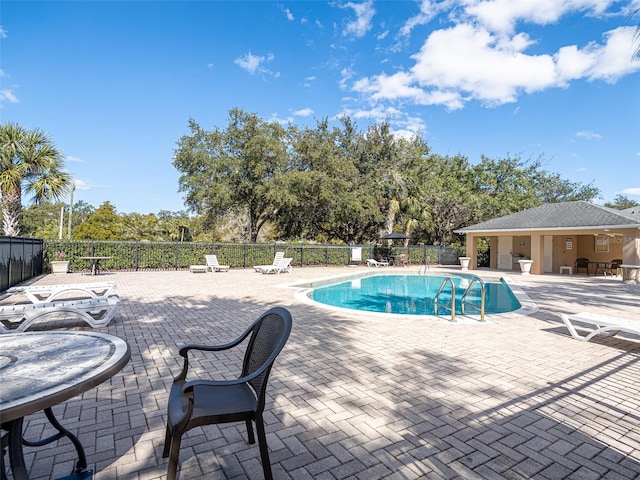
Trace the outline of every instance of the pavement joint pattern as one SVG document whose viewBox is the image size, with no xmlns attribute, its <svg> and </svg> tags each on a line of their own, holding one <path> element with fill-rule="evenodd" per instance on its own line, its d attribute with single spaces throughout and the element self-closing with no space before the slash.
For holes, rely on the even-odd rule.
<svg viewBox="0 0 640 480">
<path fill-rule="evenodd" d="M 619 277 L 601 277 L 511 274 L 512 279 L 540 308 L 534 315 L 507 314 L 484 323 L 464 322 L 454 325 L 441 319 L 387 318 L 357 313 L 335 312 L 296 300 L 289 284 L 368 269 L 364 267 L 294 267 L 292 274 L 263 275 L 251 269 L 193 275 L 187 270 L 168 272 L 107 272 L 99 280 L 115 282 L 123 305 L 109 326 L 97 330 L 127 339 L 133 352 L 130 363 L 110 380 L 53 409 L 63 425 L 79 436 L 96 479 L 156 480 L 166 478 L 167 460 L 162 458 L 168 394 L 172 380 L 182 367 L 177 348 L 186 343 L 221 344 L 236 337 L 265 310 L 277 304 L 291 310 L 295 324 L 289 341 L 276 362 L 269 384 L 265 421 L 274 479 L 303 479 L 635 479 L 640 476 L 640 338 L 631 336 L 597 337 L 587 343 L 572 340 L 557 313 L 587 311 L 640 320 L 640 286 L 622 282 Z M 261 479 L 262 472 L 258 447 L 247 443 L 244 423 L 196 428 L 184 436 L 180 454 L 179 479 Z M 32 480 L 56 479 L 72 472 L 76 452 L 67 440 L 43 448 L 24 448 Z M 192 360 L 194 371 L 203 376 L 231 377 L 241 360 L 241 351 L 216 357 L 210 354 Z M 26 417 L 26 438 L 37 438 L 52 430 L 41 413 Z M 92 282 L 96 278 L 76 274 L 40 276 L 36 284 Z M 84 322 L 66 319 L 32 326 L 30 330 L 62 329 L 91 330 Z"/>
</svg>

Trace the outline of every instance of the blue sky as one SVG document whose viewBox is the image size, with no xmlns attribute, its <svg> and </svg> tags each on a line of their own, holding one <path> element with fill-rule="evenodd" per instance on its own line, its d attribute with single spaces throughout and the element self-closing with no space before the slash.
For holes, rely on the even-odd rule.
<svg viewBox="0 0 640 480">
<path fill-rule="evenodd" d="M 640 17 L 628 18 L 640 1 L 581 0 L 303 1 L 43 1 L 39 2 L 3 0 L 0 4 L 0 120 L 47 131 L 66 157 L 65 165 L 76 181 L 75 197 L 96 207 L 108 199 L 120 213 L 152 213 L 185 210 L 171 158 L 179 138 L 186 133 L 189 117 L 206 129 L 225 128 L 230 108 L 241 108 L 266 120 L 314 126 L 315 120 L 349 114 L 363 131 L 372 122 L 388 119 L 398 135 L 420 134 L 437 154 L 465 155 L 475 164 L 483 154 L 494 159 L 512 155 L 542 160 L 544 168 L 572 182 L 593 183 L 602 191 L 601 204 L 620 193 L 640 202 L 640 61 L 632 61 L 634 32 Z"/>
</svg>

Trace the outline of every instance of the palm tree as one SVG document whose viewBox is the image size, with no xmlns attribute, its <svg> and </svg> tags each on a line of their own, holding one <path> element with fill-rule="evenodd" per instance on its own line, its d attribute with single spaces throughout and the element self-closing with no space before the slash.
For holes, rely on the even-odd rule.
<svg viewBox="0 0 640 480">
<path fill-rule="evenodd" d="M 0 126 L 0 181 L 1 203 L 4 233 L 8 236 L 16 236 L 20 233 L 19 224 L 22 208 L 21 200 L 23 192 L 33 194 L 32 201 L 52 200 L 56 201 L 67 195 L 72 185 L 72 177 L 63 170 L 63 159 L 61 151 L 56 148 L 47 134 L 38 129 L 27 130 L 17 124 L 8 123 Z"/>
</svg>

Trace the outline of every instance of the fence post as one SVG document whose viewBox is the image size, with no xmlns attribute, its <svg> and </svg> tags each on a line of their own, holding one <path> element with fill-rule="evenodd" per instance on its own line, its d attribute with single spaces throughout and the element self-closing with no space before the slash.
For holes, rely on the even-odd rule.
<svg viewBox="0 0 640 480">
<path fill-rule="evenodd" d="M 325 244 L 325 266 L 328 266 L 329 262 L 329 249 L 327 244 Z"/>
<path fill-rule="evenodd" d="M 247 268 L 247 244 L 248 243 L 244 242 L 243 247 L 243 268 Z"/>
</svg>

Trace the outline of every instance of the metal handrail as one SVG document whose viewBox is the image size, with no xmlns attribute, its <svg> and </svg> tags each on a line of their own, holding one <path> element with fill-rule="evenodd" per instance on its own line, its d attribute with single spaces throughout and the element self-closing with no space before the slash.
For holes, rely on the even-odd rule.
<svg viewBox="0 0 640 480">
<path fill-rule="evenodd" d="M 457 321 L 455 319 L 455 285 L 451 277 L 445 277 L 438 291 L 434 297 L 434 314 L 438 315 L 437 314 L 437 309 L 439 305 L 451 311 L 451 322 Z M 445 304 L 438 301 L 439 296 L 442 292 L 444 288 L 447 283 L 451 283 L 451 307 Z"/>
<path fill-rule="evenodd" d="M 461 311 L 463 315 L 465 312 L 465 306 L 469 306 L 478 309 L 480 312 L 480 321 L 485 321 L 485 284 L 482 279 L 478 277 L 474 277 L 462 296 L 461 301 Z M 479 307 L 471 302 L 465 301 L 467 295 L 476 282 L 480 285 L 481 292 L 480 297 L 480 305 Z"/>
<path fill-rule="evenodd" d="M 427 273 L 428 268 L 429 270 L 429 262 L 427 257 L 425 260 L 424 268 L 424 272 L 421 274 L 426 275 Z M 420 275 L 421 270 L 418 272 Z"/>
</svg>

